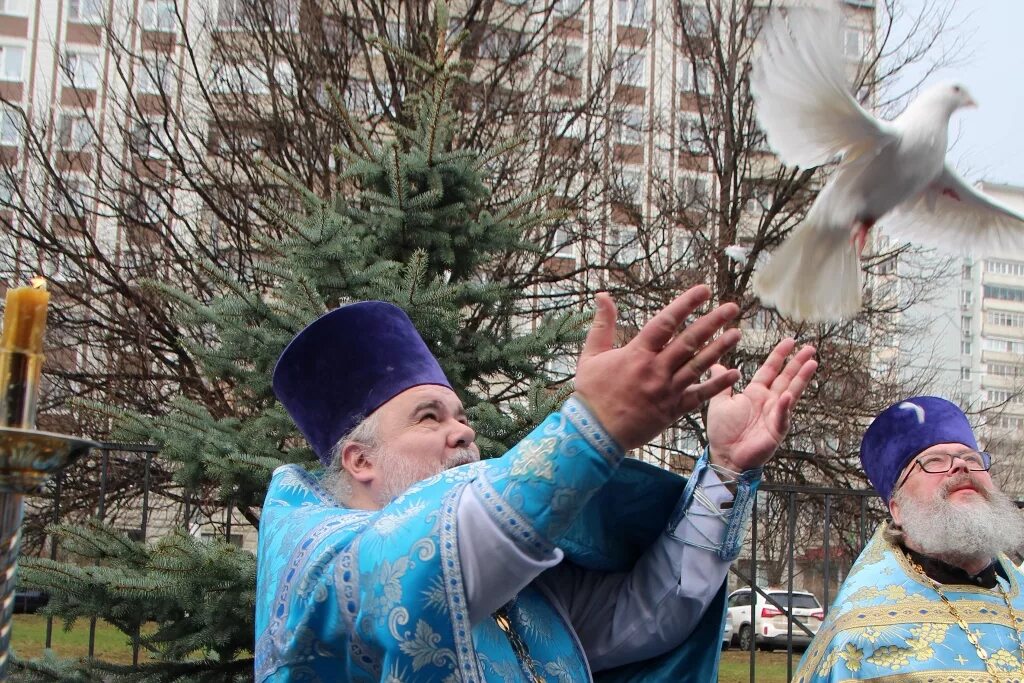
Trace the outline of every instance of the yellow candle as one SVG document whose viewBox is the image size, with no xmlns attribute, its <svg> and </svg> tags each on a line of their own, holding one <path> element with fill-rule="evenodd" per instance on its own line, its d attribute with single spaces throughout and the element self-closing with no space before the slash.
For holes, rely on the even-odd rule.
<svg viewBox="0 0 1024 683">
<path fill-rule="evenodd" d="M 50 295 L 46 288 L 46 281 L 41 278 L 33 278 L 31 285 L 7 290 L 2 337 L 0 337 L 0 349 L 11 351 L 15 350 L 35 354 L 42 352 L 48 304 Z"/>
</svg>

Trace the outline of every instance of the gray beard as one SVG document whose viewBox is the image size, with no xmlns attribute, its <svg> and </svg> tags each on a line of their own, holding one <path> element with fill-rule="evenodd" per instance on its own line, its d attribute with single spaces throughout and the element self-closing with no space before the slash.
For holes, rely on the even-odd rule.
<svg viewBox="0 0 1024 683">
<path fill-rule="evenodd" d="M 902 519 L 901 528 L 913 547 L 926 555 L 938 558 L 955 565 L 961 565 L 969 561 L 988 560 L 1000 554 L 1020 550 L 1024 545 L 1024 515 L 1006 495 L 996 489 L 985 489 L 967 473 L 946 481 L 931 500 L 915 501 L 899 490 L 892 498 L 899 505 Z M 982 499 L 961 503 L 951 503 L 948 498 L 950 489 L 969 481 L 974 483 Z"/>
<path fill-rule="evenodd" d="M 414 484 L 438 474 L 445 470 L 461 465 L 475 462 L 479 459 L 476 453 L 468 448 L 460 448 L 441 464 L 427 467 L 413 455 L 400 454 L 385 448 L 378 448 L 372 456 L 375 460 L 375 467 L 380 468 L 381 474 L 381 489 L 376 501 L 382 508 L 403 493 Z"/>
</svg>

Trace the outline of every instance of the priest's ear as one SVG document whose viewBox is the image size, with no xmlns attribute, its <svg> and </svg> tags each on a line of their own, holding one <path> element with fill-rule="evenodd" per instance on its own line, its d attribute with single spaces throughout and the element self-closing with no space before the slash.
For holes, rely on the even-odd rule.
<svg viewBox="0 0 1024 683">
<path fill-rule="evenodd" d="M 889 512 L 895 526 L 900 526 L 901 522 L 901 518 L 899 505 L 894 498 L 890 498 L 888 504 Z"/>
<path fill-rule="evenodd" d="M 369 456 L 370 448 L 365 444 L 354 441 L 349 441 L 343 446 L 341 454 L 342 461 L 341 466 L 351 477 L 355 481 L 362 483 L 368 483 L 373 480 L 375 474 L 372 460 Z"/>
</svg>

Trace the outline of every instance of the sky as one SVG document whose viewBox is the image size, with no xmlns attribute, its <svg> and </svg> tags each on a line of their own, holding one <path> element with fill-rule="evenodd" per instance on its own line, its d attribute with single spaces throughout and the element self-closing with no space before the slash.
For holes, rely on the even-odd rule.
<svg viewBox="0 0 1024 683">
<path fill-rule="evenodd" d="M 955 80 L 965 85 L 978 104 L 978 108 L 962 110 L 954 114 L 950 128 L 951 147 L 948 158 L 960 173 L 972 182 L 980 180 L 1024 186 L 1024 0 L 897 0 L 910 15 L 917 15 L 923 6 L 951 8 L 950 34 L 945 42 L 950 45 L 958 37 L 966 47 L 957 64 L 943 69 L 929 78 L 926 84 L 946 80 Z M 908 73 L 908 81 L 921 77 L 923 66 Z"/>
</svg>

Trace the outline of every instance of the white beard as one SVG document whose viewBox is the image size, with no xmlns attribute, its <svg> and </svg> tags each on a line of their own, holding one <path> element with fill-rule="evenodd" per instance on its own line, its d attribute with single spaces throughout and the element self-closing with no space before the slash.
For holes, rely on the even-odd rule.
<svg viewBox="0 0 1024 683">
<path fill-rule="evenodd" d="M 401 454 L 383 447 L 378 447 L 371 456 L 375 467 L 380 473 L 380 491 L 375 502 L 382 507 L 386 505 L 403 493 L 414 484 L 451 468 L 479 460 L 478 453 L 468 448 L 459 448 L 441 464 L 432 465 L 423 462 L 414 455 Z"/>
<path fill-rule="evenodd" d="M 1002 553 L 1016 551 L 1024 547 L 1024 515 L 1006 495 L 996 489 L 984 489 L 969 473 L 945 481 L 931 500 L 915 501 L 899 489 L 893 497 L 901 513 L 901 527 L 907 539 L 922 553 L 958 565 L 967 561 L 988 560 Z M 956 503 L 949 501 L 949 491 L 966 482 L 974 483 L 980 499 Z"/>
</svg>

